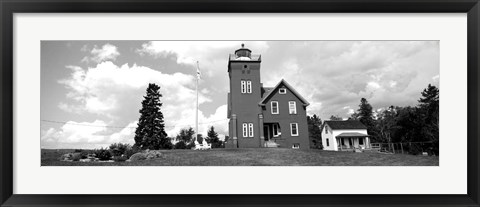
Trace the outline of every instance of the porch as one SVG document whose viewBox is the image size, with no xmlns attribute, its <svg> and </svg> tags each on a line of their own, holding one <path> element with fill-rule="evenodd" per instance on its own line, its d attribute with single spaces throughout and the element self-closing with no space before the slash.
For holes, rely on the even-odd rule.
<svg viewBox="0 0 480 207">
<path fill-rule="evenodd" d="M 356 132 L 351 132 L 349 133 L 342 133 L 336 136 L 337 145 L 338 147 L 338 151 L 358 151 L 360 152 L 364 150 L 370 150 L 371 148 L 370 144 L 369 135 L 364 134 Z"/>
<path fill-rule="evenodd" d="M 279 144 L 276 143 L 276 140 L 282 138 L 281 133 L 281 129 L 279 123 L 264 123 L 263 126 L 264 139 L 263 142 L 263 147 L 278 147 Z"/>
</svg>

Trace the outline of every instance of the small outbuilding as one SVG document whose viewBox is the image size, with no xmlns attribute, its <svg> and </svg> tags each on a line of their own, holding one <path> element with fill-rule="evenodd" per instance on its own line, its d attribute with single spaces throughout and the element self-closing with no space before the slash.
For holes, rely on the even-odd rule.
<svg viewBox="0 0 480 207">
<path fill-rule="evenodd" d="M 351 151 L 369 149 L 371 148 L 369 136 L 367 132 L 367 127 L 359 121 L 349 120 L 344 121 L 325 121 L 323 126 L 322 133 L 322 142 L 324 150 L 339 151 Z"/>
</svg>

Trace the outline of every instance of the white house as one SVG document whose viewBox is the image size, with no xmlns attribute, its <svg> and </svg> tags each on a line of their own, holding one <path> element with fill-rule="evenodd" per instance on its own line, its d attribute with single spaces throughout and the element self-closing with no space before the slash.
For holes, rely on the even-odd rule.
<svg viewBox="0 0 480 207">
<path fill-rule="evenodd" d="M 370 149 L 370 141 L 369 136 L 367 132 L 367 127 L 360 122 L 356 121 L 346 120 L 348 121 L 325 121 L 324 126 L 322 130 L 322 142 L 324 150 L 341 151 L 351 151 L 357 149 Z"/>
</svg>

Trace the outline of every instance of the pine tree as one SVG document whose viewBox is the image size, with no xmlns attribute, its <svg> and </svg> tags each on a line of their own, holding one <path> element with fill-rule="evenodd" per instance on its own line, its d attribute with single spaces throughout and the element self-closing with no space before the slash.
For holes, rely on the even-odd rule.
<svg viewBox="0 0 480 207">
<path fill-rule="evenodd" d="M 439 89 L 436 87 L 429 84 L 428 87 L 421 92 L 422 97 L 419 100 L 419 107 L 424 110 L 428 118 L 428 121 L 431 122 L 438 121 L 439 101 Z"/>
<path fill-rule="evenodd" d="M 322 120 L 315 114 L 312 116 L 307 116 L 308 129 L 310 142 L 311 142 L 311 148 L 319 149 L 323 149 L 321 132 L 322 122 Z"/>
<path fill-rule="evenodd" d="M 159 101 L 162 96 L 159 91 L 161 86 L 151 83 L 150 83 L 146 91 L 146 96 L 144 96 L 144 100 L 142 102 L 142 107 L 139 111 L 141 115 L 139 119 L 135 133 L 135 145 L 143 149 L 171 149 L 172 145 L 168 138 L 166 133 L 164 129 L 164 118 L 161 109 L 162 103 Z"/>
<path fill-rule="evenodd" d="M 377 138 L 377 132 L 375 126 L 375 122 L 373 114 L 373 109 L 372 107 L 365 98 L 361 98 L 361 102 L 359 106 L 358 113 L 356 114 L 357 118 L 357 120 L 364 124 L 367 128 L 367 130 L 368 134 L 372 136 L 373 139 Z"/>
<path fill-rule="evenodd" d="M 421 134 L 425 141 L 431 141 L 434 143 L 436 154 L 438 155 L 439 131 L 439 89 L 436 87 L 429 84 L 427 88 L 423 90 L 421 94 L 422 96 L 419 100 L 419 105 L 418 112 L 419 110 L 420 119 L 423 123 L 421 130 Z"/>
<path fill-rule="evenodd" d="M 212 148 L 219 148 L 223 146 L 222 142 L 218 137 L 218 133 L 216 132 L 215 131 L 213 126 L 211 126 L 207 133 L 207 137 L 206 139 L 208 143 L 212 144 Z"/>
</svg>

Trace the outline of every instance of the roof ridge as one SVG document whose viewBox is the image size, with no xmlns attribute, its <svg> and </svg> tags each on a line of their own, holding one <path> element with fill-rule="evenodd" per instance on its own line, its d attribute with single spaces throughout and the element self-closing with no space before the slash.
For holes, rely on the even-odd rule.
<svg viewBox="0 0 480 207">
<path fill-rule="evenodd" d="M 277 88 L 282 84 L 280 83 L 284 83 L 285 86 L 298 98 L 303 102 L 305 106 L 308 106 L 310 103 L 305 99 L 289 84 L 283 79 L 280 79 L 282 80 L 278 82 L 277 85 L 272 88 L 273 89 L 269 91 L 259 103 L 259 105 L 266 105 L 262 102 L 266 101 L 273 92 Z"/>
</svg>

